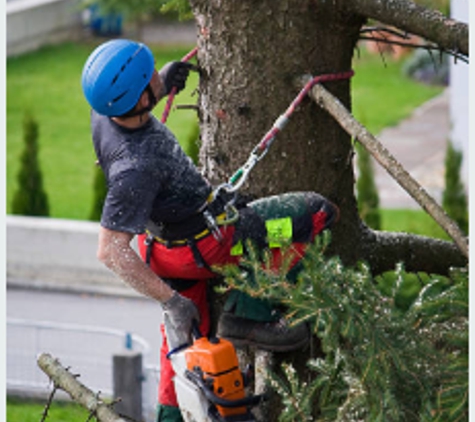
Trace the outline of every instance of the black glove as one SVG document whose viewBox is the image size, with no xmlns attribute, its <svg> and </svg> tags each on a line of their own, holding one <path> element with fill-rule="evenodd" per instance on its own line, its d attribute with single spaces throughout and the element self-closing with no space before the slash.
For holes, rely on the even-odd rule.
<svg viewBox="0 0 475 422">
<path fill-rule="evenodd" d="M 176 87 L 177 93 L 181 91 L 185 86 L 186 80 L 193 65 L 185 62 L 176 61 L 165 64 L 159 72 L 159 74 L 162 80 L 164 88 L 164 96 L 169 95 L 173 87 Z"/>
</svg>

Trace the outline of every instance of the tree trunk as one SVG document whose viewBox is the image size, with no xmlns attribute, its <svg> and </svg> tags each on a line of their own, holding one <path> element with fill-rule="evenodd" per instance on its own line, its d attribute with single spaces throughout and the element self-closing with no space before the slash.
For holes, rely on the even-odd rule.
<svg viewBox="0 0 475 422">
<path fill-rule="evenodd" d="M 198 27 L 198 58 L 202 73 L 199 99 L 202 145 L 200 157 L 206 175 L 215 185 L 224 182 L 244 163 L 253 148 L 270 128 L 278 116 L 284 112 L 297 93 L 292 85 L 295 77 L 304 74 L 320 74 L 346 71 L 350 69 L 353 52 L 363 20 L 339 13 L 330 2 L 308 1 L 297 2 L 268 0 L 258 1 L 215 1 L 191 0 Z M 350 138 L 334 119 L 306 98 L 274 143 L 270 152 L 255 168 L 242 192 L 258 197 L 285 192 L 308 190 L 319 192 L 340 206 L 342 219 L 335 229 L 335 243 L 345 238 L 345 250 L 337 250 L 347 262 L 356 262 L 357 255 L 356 241 L 361 237 L 359 218 L 354 193 L 354 176 L 352 166 L 353 151 Z M 350 109 L 350 82 L 346 80 L 326 84 L 329 90 Z"/>
<path fill-rule="evenodd" d="M 198 61 L 202 70 L 199 101 L 202 148 L 199 156 L 206 176 L 216 185 L 227 181 L 246 161 L 250 153 L 297 94 L 293 81 L 300 76 L 342 72 L 351 69 L 353 51 L 363 22 L 363 13 L 344 12 L 332 2 L 313 0 L 294 2 L 289 0 L 231 1 L 190 0 L 198 28 Z M 241 192 L 257 197 L 292 191 L 312 190 L 321 193 L 340 207 L 341 217 L 333 232 L 332 252 L 338 254 L 345 264 L 351 265 L 363 259 L 377 258 L 367 250 L 377 249 L 388 256 L 401 256 L 390 251 L 397 245 L 393 242 L 385 243 L 384 251 L 376 245 L 367 245 L 368 240 L 377 242 L 382 236 L 368 236 L 368 230 L 361 222 L 354 193 L 353 150 L 350 137 L 332 117 L 309 99 L 305 99 L 272 145 L 270 152 L 257 164 Z M 350 80 L 325 83 L 326 88 L 349 110 L 351 111 Z M 451 259 L 457 254 L 447 241 L 442 247 L 452 252 L 443 255 L 444 265 L 437 259 L 433 269 L 428 261 L 423 269 L 428 271 L 445 266 L 445 274 L 451 266 L 467 263 L 464 258 Z M 394 261 L 377 259 L 377 263 Z M 368 1 L 359 1 L 368 8 Z M 411 240 L 405 236 L 405 244 Z"/>
</svg>

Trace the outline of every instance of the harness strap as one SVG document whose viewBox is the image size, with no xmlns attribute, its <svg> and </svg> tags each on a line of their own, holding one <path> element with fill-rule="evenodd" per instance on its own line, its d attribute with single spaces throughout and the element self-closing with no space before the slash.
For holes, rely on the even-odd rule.
<svg viewBox="0 0 475 422">
<path fill-rule="evenodd" d="M 147 230 L 148 236 L 152 237 L 154 242 L 155 241 L 167 246 L 169 248 L 180 246 L 186 246 L 190 238 L 186 238 L 173 240 L 165 239 L 157 235 L 152 234 L 151 232 Z M 192 237 L 195 241 L 200 240 L 206 237 L 211 234 L 210 230 L 206 228 L 202 231 Z"/>
<path fill-rule="evenodd" d="M 146 252 L 145 263 L 148 265 L 146 266 L 150 266 L 152 250 L 153 248 L 153 244 L 155 240 L 153 235 L 149 234 L 148 234 L 144 241 L 144 242 L 146 246 Z"/>
<path fill-rule="evenodd" d="M 211 272 L 213 272 L 211 268 L 204 259 L 201 253 L 198 248 L 195 240 L 193 239 L 188 239 L 187 245 L 189 246 L 193 254 L 194 259 L 196 263 L 199 268 L 204 268 L 210 271 Z"/>
<path fill-rule="evenodd" d="M 165 278 L 161 277 L 163 281 L 174 290 L 181 292 L 187 290 L 197 284 L 199 280 L 193 279 L 181 279 Z M 153 245 L 156 240 L 154 236 L 150 234 L 148 234 L 144 241 L 146 248 L 146 252 L 145 263 L 150 267 Z M 200 256 L 200 264 L 197 263 L 198 267 L 203 264 L 207 265 L 199 252 L 200 251 L 196 248 L 197 251 Z M 195 261 L 197 261 L 194 250 L 193 254 L 195 258 Z"/>
</svg>

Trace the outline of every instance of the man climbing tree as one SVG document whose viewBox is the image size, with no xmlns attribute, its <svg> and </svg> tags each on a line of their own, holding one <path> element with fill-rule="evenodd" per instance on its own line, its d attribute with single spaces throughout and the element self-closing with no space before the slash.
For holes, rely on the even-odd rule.
<svg viewBox="0 0 475 422">
<path fill-rule="evenodd" d="M 300 79 L 305 75 L 340 74 L 351 70 L 353 56 L 363 25 L 368 18 L 373 18 L 433 41 L 443 50 L 468 56 L 468 26 L 453 21 L 438 13 L 425 10 L 408 0 L 394 1 L 358 0 L 348 1 L 303 0 L 298 2 L 267 0 L 221 1 L 189 0 L 197 25 L 198 49 L 197 59 L 200 70 L 200 90 L 199 105 L 202 148 L 201 161 L 206 177 L 214 185 L 219 185 L 246 161 L 248 153 L 292 100 L 301 87 Z M 351 265 L 361 260 L 367 261 L 375 274 L 393 268 L 402 261 L 407 269 L 446 274 L 451 266 L 464 266 L 467 261 L 466 254 L 450 242 L 444 242 L 406 234 L 388 234 L 370 230 L 360 220 L 354 194 L 353 152 L 350 136 L 335 119 L 309 99 L 305 99 L 273 145 L 272 150 L 256 167 L 242 191 L 258 198 L 289 191 L 319 191 L 341 209 L 341 218 L 333 233 L 332 252 L 340 257 L 345 264 Z M 351 108 L 350 79 L 342 79 L 326 83 L 326 87 L 347 109 Z"/>
<path fill-rule="evenodd" d="M 102 262 L 132 287 L 162 304 L 167 331 L 163 330 L 164 339 L 161 351 L 161 368 L 158 421 L 181 421 L 172 379 L 174 373 L 168 357 L 190 343 L 193 323 L 199 324 L 202 334 L 210 335 L 210 314 L 207 296 L 208 280 L 216 276 L 215 267 L 239 263 L 249 242 L 259 250 L 270 249 L 272 269 L 278 270 L 282 261 L 289 260 L 291 271 L 302 258 L 307 245 L 338 219 L 338 208 L 319 194 L 311 192 L 302 192 L 267 198 L 249 203 L 247 207 L 238 207 L 235 197 L 219 187 L 214 189 L 198 171 L 172 134 L 151 112 L 161 98 L 183 89 L 191 65 L 183 62 L 170 62 L 157 72 L 151 50 L 144 44 L 129 40 L 112 40 L 102 44 L 93 51 L 84 65 L 82 77 L 83 92 L 92 109 L 91 116 L 92 137 L 96 154 L 107 181 L 107 192 L 102 212 L 97 255 Z M 236 292 L 231 298 L 219 322 L 219 335 L 236 343 L 250 345 L 277 352 L 287 352 L 306 346 L 310 337 L 306 324 L 290 327 L 271 305 Z M 130 244 L 136 234 L 142 261 Z M 283 256 L 282 247 L 288 244 L 293 246 Z"/>
</svg>

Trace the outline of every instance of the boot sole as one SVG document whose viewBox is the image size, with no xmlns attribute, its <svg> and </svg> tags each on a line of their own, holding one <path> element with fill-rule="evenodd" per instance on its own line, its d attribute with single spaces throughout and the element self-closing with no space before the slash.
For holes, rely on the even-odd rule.
<svg viewBox="0 0 475 422">
<path fill-rule="evenodd" d="M 283 345 L 279 346 L 257 343 L 251 340 L 243 339 L 239 338 L 239 339 L 227 336 L 226 337 L 222 336 L 222 337 L 231 342 L 234 346 L 238 348 L 249 347 L 255 347 L 255 348 L 271 352 L 288 352 L 295 351 L 301 349 L 309 343 L 309 339 L 306 339 L 298 343 L 295 343 L 290 346 Z"/>
</svg>

